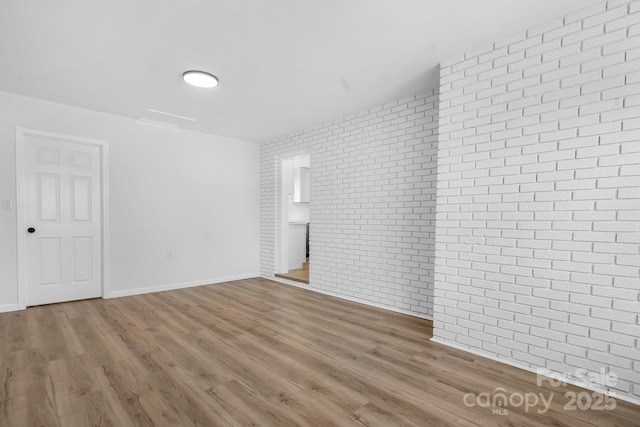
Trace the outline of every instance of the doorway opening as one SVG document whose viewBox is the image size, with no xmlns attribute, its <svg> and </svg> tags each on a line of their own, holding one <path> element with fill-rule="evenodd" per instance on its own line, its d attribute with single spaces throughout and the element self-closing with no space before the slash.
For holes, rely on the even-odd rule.
<svg viewBox="0 0 640 427">
<path fill-rule="evenodd" d="M 280 190 L 280 211 L 279 258 L 276 273 L 276 277 L 282 278 L 308 284 L 309 280 L 310 253 L 309 249 L 310 211 L 311 196 L 310 191 L 310 154 L 300 154 L 281 159 Z"/>
</svg>

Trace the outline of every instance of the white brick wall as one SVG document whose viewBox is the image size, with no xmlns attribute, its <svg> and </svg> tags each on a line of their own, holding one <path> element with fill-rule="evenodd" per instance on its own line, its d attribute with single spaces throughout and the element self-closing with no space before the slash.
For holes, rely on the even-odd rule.
<svg viewBox="0 0 640 427">
<path fill-rule="evenodd" d="M 261 144 L 261 274 L 266 277 L 274 277 L 277 254 L 276 238 L 278 233 L 278 183 L 279 171 L 278 156 L 305 149 L 311 156 L 310 289 L 423 317 L 431 317 L 433 304 L 433 269 L 437 144 L 437 95 L 433 92 L 406 98 L 275 140 Z"/>
<path fill-rule="evenodd" d="M 630 397 L 640 397 L 640 325 L 640 43 L 640 2 L 608 1 L 466 55 L 460 55 L 442 64 L 440 91 L 434 329 L 436 339 L 533 368 L 541 367 L 563 372 L 604 367 L 616 373 L 620 379 L 615 391 Z"/>
</svg>

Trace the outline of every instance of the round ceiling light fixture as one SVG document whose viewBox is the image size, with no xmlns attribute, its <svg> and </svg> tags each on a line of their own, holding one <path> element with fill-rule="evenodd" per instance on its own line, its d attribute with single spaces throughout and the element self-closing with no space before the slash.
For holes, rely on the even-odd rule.
<svg viewBox="0 0 640 427">
<path fill-rule="evenodd" d="M 183 73 L 183 80 L 191 85 L 202 88 L 212 88 L 217 86 L 219 82 L 217 77 L 212 74 L 202 71 L 194 70 L 190 70 Z"/>
</svg>

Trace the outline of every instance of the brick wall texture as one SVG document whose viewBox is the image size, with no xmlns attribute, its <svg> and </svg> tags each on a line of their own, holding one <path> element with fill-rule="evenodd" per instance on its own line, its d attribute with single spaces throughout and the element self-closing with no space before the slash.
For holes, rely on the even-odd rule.
<svg viewBox="0 0 640 427">
<path fill-rule="evenodd" d="M 423 317 L 432 315 L 433 299 L 433 258 L 435 239 L 435 210 L 437 139 L 437 98 L 434 91 L 402 99 L 261 145 L 261 275 L 273 278 L 278 254 L 276 241 L 279 225 L 279 159 L 289 153 L 307 151 L 311 157 L 310 289 Z"/>
<path fill-rule="evenodd" d="M 534 368 L 545 368 L 558 372 L 575 372 L 576 368 L 606 369 L 619 375 L 616 392 L 640 398 L 640 163 L 640 1 L 608 1 L 441 63 L 434 322 L 435 339 Z"/>
<path fill-rule="evenodd" d="M 570 373 L 581 367 L 598 373 L 602 367 L 620 377 L 613 391 L 637 399 L 640 393 L 640 1 L 610 0 L 441 63 L 440 90 L 410 97 L 262 144 L 261 275 L 273 278 L 277 256 L 279 158 L 288 153 L 305 151 L 311 154 L 311 289 L 369 304 L 434 319 L 434 339 L 521 366 Z"/>
</svg>

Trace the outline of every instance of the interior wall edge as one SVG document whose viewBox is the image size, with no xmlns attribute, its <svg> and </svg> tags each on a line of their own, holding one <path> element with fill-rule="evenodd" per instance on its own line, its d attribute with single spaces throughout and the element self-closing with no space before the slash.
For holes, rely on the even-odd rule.
<svg viewBox="0 0 640 427">
<path fill-rule="evenodd" d="M 433 321 L 433 317 L 427 315 L 417 314 L 413 312 L 390 307 L 380 304 L 365 302 L 359 299 L 332 293 L 321 290 L 317 288 L 312 288 L 307 285 L 297 282 L 273 276 L 274 277 L 270 277 L 262 275 L 259 277 L 276 282 L 306 290 L 337 298 L 342 299 L 361 304 L 386 310 L 397 313 L 432 321 Z"/>
</svg>

